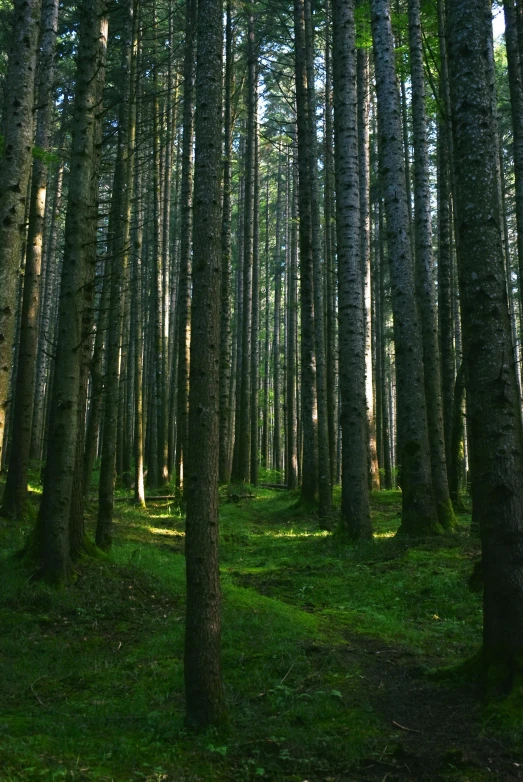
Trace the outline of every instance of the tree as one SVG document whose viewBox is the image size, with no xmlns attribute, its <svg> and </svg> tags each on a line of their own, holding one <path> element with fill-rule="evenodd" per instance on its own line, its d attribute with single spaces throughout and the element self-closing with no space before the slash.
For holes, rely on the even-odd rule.
<svg viewBox="0 0 523 782">
<path fill-rule="evenodd" d="M 186 611 L 185 666 L 186 724 L 193 729 L 203 729 L 224 719 L 225 709 L 220 660 L 220 588 L 218 558 L 218 481 L 220 333 L 221 225 L 221 109 L 223 29 L 221 0 L 199 0 L 195 97 L 195 151 L 194 224 L 198 226 L 193 239 L 193 302 L 191 318 L 191 340 L 188 472 L 185 486 L 187 499 L 186 556 L 187 605 Z"/>
<path fill-rule="evenodd" d="M 337 238 L 339 273 L 340 364 L 342 442 L 342 522 L 349 536 L 355 539 L 372 537 L 369 504 L 368 468 L 368 430 L 365 379 L 365 364 L 366 346 L 363 266 L 361 262 L 360 209 L 356 65 L 357 61 L 354 19 L 354 0 L 333 0 L 334 41 L 334 99 Z"/>
<path fill-rule="evenodd" d="M 396 74 L 389 0 L 371 0 L 371 16 L 377 92 L 380 166 L 386 216 L 394 321 L 399 436 L 402 489 L 402 521 L 400 532 L 410 534 L 433 534 L 440 531 L 433 494 L 425 397 L 422 342 L 415 294 L 405 176 L 405 166 L 402 145 L 401 112 Z"/>
<path fill-rule="evenodd" d="M 33 135 L 33 112 L 37 46 L 40 17 L 41 0 L 15 0 L 12 21 L 12 41 L 4 90 L 5 108 L 3 119 L 3 154 L 0 164 L 0 466 L 3 458 L 3 444 L 7 409 L 9 402 L 9 385 L 15 324 L 18 278 L 23 240 L 25 236 L 25 214 L 27 193 L 31 162 Z"/>
<path fill-rule="evenodd" d="M 64 258 L 61 284 L 58 335 L 49 426 L 49 444 L 43 491 L 34 540 L 29 542 L 29 547 L 35 545 L 37 557 L 40 561 L 42 576 L 51 582 L 60 583 L 68 578 L 70 566 L 70 521 L 77 454 L 81 400 L 83 350 L 79 349 L 88 337 L 84 328 L 90 323 L 89 312 L 91 308 L 96 247 L 97 191 L 99 157 L 97 147 L 100 116 L 99 107 L 104 81 L 108 26 L 104 0 L 84 0 L 80 8 L 79 46 L 76 76 L 76 92 L 72 128 L 71 170 L 65 232 Z"/>
<path fill-rule="evenodd" d="M 30 198 L 28 231 L 17 369 L 14 387 L 13 431 L 8 473 L 1 511 L 6 516 L 17 517 L 23 515 L 27 499 L 27 485 L 32 426 L 35 380 L 35 366 L 38 342 L 38 329 L 44 223 L 47 187 L 47 165 L 46 158 L 49 154 L 49 142 L 52 113 L 52 98 L 58 5 L 57 0 L 46 0 L 43 5 L 41 22 L 42 32 L 38 61 L 37 112 L 35 143 L 37 151 L 33 164 Z"/>
<path fill-rule="evenodd" d="M 523 435 L 519 397 L 513 354 L 500 228 L 501 220 L 499 196 L 496 127 L 490 91 L 489 45 L 492 34 L 490 11 L 483 0 L 454 0 L 447 4 L 450 75 L 460 240 L 459 278 L 468 399 L 468 421 L 473 436 L 472 468 L 475 485 L 475 503 L 481 531 L 484 592 L 483 608 L 484 618 L 482 662 L 490 680 L 510 687 L 520 681 L 523 646 Z"/>
<path fill-rule="evenodd" d="M 414 159 L 415 247 L 415 268 L 416 290 L 423 346 L 423 366 L 432 480 L 438 520 L 443 529 L 451 530 L 456 523 L 449 494 L 443 421 L 442 390 L 433 271 L 429 155 L 425 95 L 422 36 L 419 0 L 409 0 L 408 4 L 412 99 Z"/>
</svg>

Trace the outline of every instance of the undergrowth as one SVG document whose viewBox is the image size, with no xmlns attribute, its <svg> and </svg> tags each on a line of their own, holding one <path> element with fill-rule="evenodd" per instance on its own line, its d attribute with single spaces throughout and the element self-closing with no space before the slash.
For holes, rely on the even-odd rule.
<svg viewBox="0 0 523 782">
<path fill-rule="evenodd" d="M 481 637 L 481 597 L 466 588 L 478 545 L 468 534 L 468 517 L 462 516 L 456 536 L 414 542 L 393 537 L 399 523 L 400 493 L 383 492 L 373 497 L 374 540 L 354 547 L 319 529 L 317 518 L 296 507 L 296 494 L 259 489 L 252 496 L 231 504 L 223 491 L 221 510 L 221 558 L 223 593 L 223 665 L 230 719 L 227 728 L 200 736 L 187 735 L 183 727 L 184 518 L 179 507 L 170 500 L 157 501 L 142 511 L 125 502 L 117 502 L 115 545 L 110 559 L 81 563 L 75 581 L 66 590 L 56 591 L 32 581 L 11 555 L 20 546 L 28 529 L 0 522 L 0 639 L 2 704 L 0 710 L 0 780 L 7 782 L 38 779 L 95 780 L 283 780 L 290 781 L 383 779 L 388 770 L 391 779 L 423 778 L 401 776 L 405 726 L 398 727 L 385 718 L 379 691 L 387 686 L 386 672 L 454 664 L 475 652 Z M 480 767 L 460 772 L 452 755 L 439 757 L 441 779 L 487 779 Z M 397 668 L 385 668 L 394 657 Z"/>
</svg>

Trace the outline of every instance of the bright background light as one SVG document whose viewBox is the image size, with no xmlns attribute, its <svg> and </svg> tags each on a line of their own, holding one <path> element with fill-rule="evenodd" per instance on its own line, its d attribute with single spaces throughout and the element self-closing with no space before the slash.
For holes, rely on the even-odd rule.
<svg viewBox="0 0 523 782">
<path fill-rule="evenodd" d="M 503 35 L 505 29 L 504 16 L 503 10 L 501 9 L 494 12 L 493 22 L 493 26 L 494 38 L 496 39 L 502 35 Z"/>
</svg>

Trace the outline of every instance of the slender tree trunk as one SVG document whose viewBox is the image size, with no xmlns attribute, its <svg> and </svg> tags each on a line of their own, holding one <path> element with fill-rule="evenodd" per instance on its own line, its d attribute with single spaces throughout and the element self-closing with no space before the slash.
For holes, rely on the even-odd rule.
<svg viewBox="0 0 523 782">
<path fill-rule="evenodd" d="M 231 339 L 231 267 L 232 247 L 231 224 L 232 215 L 231 192 L 232 135 L 232 97 L 234 66 L 232 22 L 232 1 L 227 0 L 225 77 L 224 92 L 224 163 L 223 186 L 222 243 L 221 317 L 220 343 L 221 347 L 220 370 L 220 434 L 219 477 L 220 483 L 229 483 L 230 477 L 229 442 L 231 421 L 229 391 L 231 371 L 232 346 Z"/>
<path fill-rule="evenodd" d="M 416 290 L 420 317 L 423 347 L 423 362 L 427 416 L 433 488 L 438 520 L 443 529 L 450 530 L 456 525 L 449 494 L 444 434 L 441 392 L 441 376 L 435 303 L 430 193 L 428 134 L 426 112 L 421 22 L 420 17 L 420 0 L 408 0 L 413 120 L 415 225 L 415 264 Z"/>
<path fill-rule="evenodd" d="M 256 487 L 258 483 L 259 449 L 259 338 L 260 312 L 260 282 L 259 239 L 259 141 L 257 107 L 257 102 L 255 107 L 254 150 L 253 239 L 252 309 L 251 336 L 251 370 L 250 421 L 251 430 L 250 437 L 250 483 Z"/>
<path fill-rule="evenodd" d="M 278 178 L 276 212 L 276 224 L 274 258 L 274 312 L 273 335 L 273 388 L 274 410 L 273 447 L 273 466 L 276 471 L 281 472 L 282 466 L 281 441 L 281 385 L 280 381 L 281 357 L 281 309 L 282 287 L 282 255 L 281 251 L 282 237 L 283 188 L 282 165 L 282 152 L 280 143 L 278 150 Z"/>
<path fill-rule="evenodd" d="M 297 312 L 298 252 L 297 221 L 297 178 L 295 174 L 295 162 L 293 158 L 291 168 L 292 173 L 291 208 L 290 258 L 288 304 L 287 359 L 287 444 L 286 467 L 286 485 L 291 490 L 296 488 L 298 476 L 297 443 L 297 385 L 296 381 L 297 369 Z"/>
<path fill-rule="evenodd" d="M 224 721 L 225 710 L 220 661 L 220 591 L 218 553 L 218 493 L 220 310 L 221 244 L 220 237 L 221 215 L 221 144 L 217 142 L 221 134 L 221 101 L 223 28 L 221 0 L 199 0 L 196 90 L 194 221 L 198 228 L 194 235 L 193 304 L 191 323 L 191 351 L 188 480 L 186 484 L 187 504 L 186 546 L 187 596 L 185 646 L 185 672 L 186 722 L 189 727 L 201 730 Z"/>
<path fill-rule="evenodd" d="M 387 222 L 387 239 L 390 262 L 396 357 L 396 371 L 401 451 L 400 459 L 402 471 L 402 521 L 400 532 L 410 534 L 433 534 L 441 530 L 437 517 L 432 485 L 423 367 L 423 347 L 415 297 L 403 152 L 401 142 L 401 116 L 394 57 L 394 48 L 388 0 L 371 0 L 372 27 L 376 77 L 381 174 L 384 191 Z"/>
<path fill-rule="evenodd" d="M 318 452 L 319 519 L 328 518 L 332 503 L 332 488 L 328 420 L 328 409 L 325 337 L 324 273 L 321 245 L 317 160 L 317 134 L 315 113 L 316 103 L 315 93 L 314 44 L 314 28 L 312 14 L 312 0 L 304 0 L 305 10 L 305 40 L 307 83 L 309 154 L 308 161 L 310 172 L 311 224 L 313 269 L 314 319 L 316 366 Z"/>
<path fill-rule="evenodd" d="M 337 239 L 339 272 L 340 370 L 342 441 L 342 523 L 350 538 L 372 538 L 369 503 L 368 464 L 368 426 L 365 385 L 365 354 L 366 344 L 364 288 L 364 269 L 361 257 L 362 248 L 360 210 L 361 204 L 359 182 L 357 64 L 354 16 L 355 0 L 333 0 L 334 41 L 334 95 L 336 147 Z"/>
<path fill-rule="evenodd" d="M 91 400 L 87 422 L 85 440 L 84 467 L 84 477 L 83 481 L 85 497 L 90 492 L 92 473 L 96 456 L 105 390 L 104 385 L 104 358 L 106 347 L 107 326 L 109 307 L 111 278 L 110 273 L 110 259 L 106 258 L 103 270 L 102 292 L 100 297 L 93 353 L 91 361 Z"/>
<path fill-rule="evenodd" d="M 369 110 L 370 106 L 369 89 L 369 53 L 360 47 L 357 52 L 358 123 L 359 176 L 360 188 L 360 223 L 361 259 L 364 288 L 365 326 L 365 388 L 369 443 L 368 445 L 369 483 L 371 490 L 380 490 L 380 482 L 376 443 L 376 428 L 374 406 L 373 359 L 372 346 L 373 339 L 372 330 L 372 297 L 371 274 L 370 217 L 370 143 Z"/>
<path fill-rule="evenodd" d="M 21 254 L 25 235 L 25 223 L 26 201 L 32 156 L 33 136 L 33 112 L 36 59 L 41 4 L 39 0 L 15 0 L 13 12 L 12 41 L 7 68 L 6 82 L 4 86 L 3 153 L 0 165 L 0 466 L 3 460 L 3 439 L 9 396 L 9 386 L 15 325 L 15 315 Z"/>
<path fill-rule="evenodd" d="M 134 332 L 133 343 L 134 381 L 134 500 L 137 505 L 145 508 L 144 467 L 144 416 L 143 383 L 144 372 L 143 359 L 144 344 L 143 313 L 143 224 L 144 218 L 141 162 L 137 154 L 137 147 L 134 149 L 134 181 L 133 190 L 136 200 L 134 214 L 135 218 L 132 291 L 132 313 L 131 328 Z M 134 95 L 135 105 L 139 106 L 140 94 L 140 71 L 138 67 L 138 61 L 140 57 L 138 18 L 138 0 L 134 0 L 133 18 L 134 26 L 134 35 L 133 46 L 135 51 L 134 60 L 136 67 Z M 137 110 L 136 123 L 137 121 L 136 134 L 140 139 L 140 117 Z"/>
<path fill-rule="evenodd" d="M 269 305 L 270 293 L 270 280 L 269 265 L 270 243 L 270 226 L 269 207 L 270 203 L 269 192 L 269 177 L 267 178 L 266 197 L 265 232 L 265 290 L 264 323 L 265 336 L 264 345 L 263 401 L 262 422 L 261 461 L 263 467 L 268 469 L 270 464 L 269 459 L 269 365 L 270 343 L 270 309 Z"/>
<path fill-rule="evenodd" d="M 110 548 L 112 541 L 112 522 L 116 473 L 117 429 L 118 420 L 124 303 L 126 287 L 130 231 L 130 213 L 133 181 L 132 176 L 131 153 L 134 146 L 135 128 L 135 113 L 131 103 L 131 90 L 133 45 L 132 6 L 130 2 L 124 6 L 123 34 L 125 39 L 122 55 L 123 77 L 118 130 L 118 146 L 115 165 L 113 208 L 114 238 L 112 244 L 113 248 L 107 344 L 107 358 L 106 387 L 99 490 L 99 502 L 96 535 L 96 544 L 103 549 Z"/>
<path fill-rule="evenodd" d="M 337 401 L 336 382 L 337 356 L 336 333 L 336 320 L 337 278 L 334 259 L 336 222 L 334 218 L 334 177 L 332 80 L 330 2 L 326 2 L 326 11 L 325 34 L 326 38 L 325 49 L 325 165 L 324 194 L 325 242 L 325 275 L 326 315 L 326 361 L 327 383 L 327 406 L 331 475 L 331 481 L 334 481 L 335 473 L 337 429 Z"/>
<path fill-rule="evenodd" d="M 177 427 L 176 469 L 176 486 L 183 486 L 183 471 L 184 455 L 187 448 L 190 340 L 191 296 L 191 249 L 192 227 L 192 158 L 194 114 L 193 110 L 195 41 L 195 34 L 198 11 L 198 0 L 186 0 L 183 112 L 182 171 L 181 196 L 181 239 L 178 307 L 178 337 L 179 341 L 178 352 Z"/>
<path fill-rule="evenodd" d="M 450 207 L 449 167 L 446 126 L 441 120 L 438 125 L 438 288 L 438 308 L 439 350 L 441 362 L 443 418 L 447 465 L 450 480 L 450 451 L 452 439 L 453 405 L 455 374 L 454 342 L 453 333 L 454 329 L 452 303 L 452 259 Z"/>
<path fill-rule="evenodd" d="M 302 502 L 309 504 L 315 501 L 318 484 L 318 439 L 316 411 L 316 373 L 314 311 L 314 297 L 311 188 L 310 177 L 311 166 L 310 161 L 311 156 L 308 108 L 304 0 L 294 0 L 295 60 L 297 116 L 297 134 L 299 183 L 300 292 L 301 320 L 301 406 L 303 451 L 301 480 L 302 486 Z"/>
<path fill-rule="evenodd" d="M 249 9 L 248 26 L 248 56 L 247 115 L 245 167 L 244 230 L 243 263 L 243 300 L 242 323 L 242 363 L 240 399 L 240 435 L 238 439 L 238 479 L 247 483 L 250 479 L 250 440 L 251 436 L 250 419 L 250 401 L 252 388 L 251 367 L 251 344 L 253 277 L 253 223 L 255 136 L 255 112 L 257 97 L 254 16 Z"/>
<path fill-rule="evenodd" d="M 393 489 L 392 467 L 391 417 L 389 413 L 389 387 L 387 369 L 386 320 L 386 269 L 385 240 L 385 234 L 383 214 L 383 202 L 380 197 L 378 218 L 379 226 L 379 254 L 380 318 L 379 326 L 380 332 L 380 349 L 382 409 L 382 432 L 384 457 L 383 461 L 384 471 L 384 489 L 389 490 Z"/>
<path fill-rule="evenodd" d="M 60 266 L 57 251 L 59 214 L 61 209 L 64 166 L 62 162 L 58 167 L 55 178 L 53 200 L 50 214 L 48 238 L 46 242 L 45 263 L 46 270 L 42 301 L 37 360 L 30 455 L 30 459 L 36 461 L 42 459 L 46 403 L 48 397 L 50 384 L 51 364 L 50 360 L 51 336 L 54 324 L 53 316 L 55 308 L 55 302 L 59 296 Z"/>
</svg>

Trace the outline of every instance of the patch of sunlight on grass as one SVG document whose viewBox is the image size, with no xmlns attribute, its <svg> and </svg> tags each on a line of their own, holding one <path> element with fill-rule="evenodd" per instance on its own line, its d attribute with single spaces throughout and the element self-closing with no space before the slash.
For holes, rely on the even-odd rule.
<svg viewBox="0 0 523 782">
<path fill-rule="evenodd" d="M 168 536 L 185 537 L 185 533 L 177 530 L 170 530 L 162 528 L 148 527 L 148 531 L 152 534 Z"/>
<path fill-rule="evenodd" d="M 391 531 L 388 532 L 378 533 L 375 532 L 373 535 L 374 538 L 380 538 L 378 539 L 388 538 L 392 538 L 395 536 L 395 532 Z"/>
<path fill-rule="evenodd" d="M 319 537 L 327 537 L 330 533 L 327 531 L 322 530 L 314 531 L 302 532 L 304 531 L 296 532 L 292 530 L 283 532 L 279 531 L 265 531 L 263 534 L 264 538 L 266 536 L 277 538 L 296 538 Z"/>
</svg>

